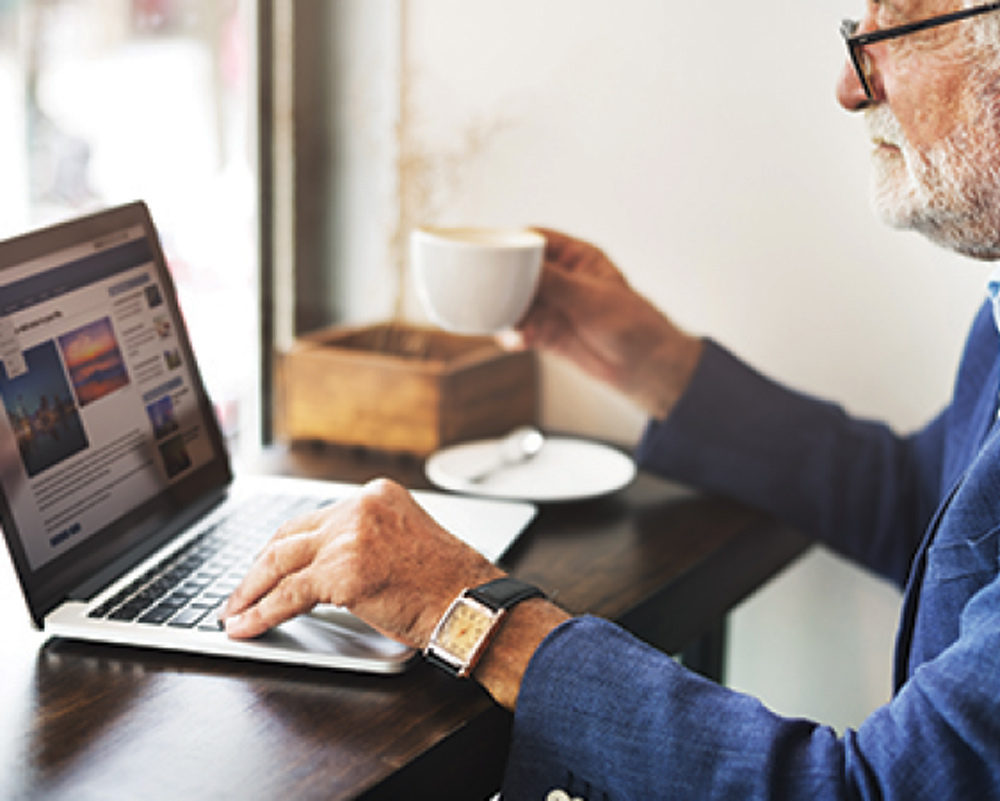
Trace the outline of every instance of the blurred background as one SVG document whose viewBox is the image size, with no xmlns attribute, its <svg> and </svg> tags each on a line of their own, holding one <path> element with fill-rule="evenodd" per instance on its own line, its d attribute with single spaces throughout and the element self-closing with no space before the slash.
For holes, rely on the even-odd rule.
<svg viewBox="0 0 1000 801">
<path fill-rule="evenodd" d="M 258 413 L 258 266 L 256 170 L 252 122 L 253 50 L 251 3 L 239 0 L 0 0 L 0 176 L 0 237 L 105 206 L 143 198 L 157 221 L 198 355 L 209 367 L 205 376 L 227 434 L 235 445 L 241 429 L 253 430 Z"/>
<path fill-rule="evenodd" d="M 837 29 L 841 18 L 864 13 L 861 0 L 669 3 L 655 0 L 192 0 L 0 0 L 0 235 L 110 203 L 145 198 L 161 228 L 197 350 L 234 452 L 253 449 L 270 436 L 274 355 L 305 331 L 344 322 L 370 322 L 397 316 L 422 321 L 407 276 L 404 235 L 414 223 L 541 224 L 564 229 L 602 245 L 637 286 L 690 330 L 712 335 L 766 373 L 907 431 L 923 423 L 946 401 L 968 323 L 980 303 L 989 267 L 961 259 L 875 221 L 868 207 L 868 146 L 862 120 L 837 107 L 832 90 L 846 53 Z M 895 590 L 818 549 L 738 609 L 732 620 L 728 683 L 759 695 L 778 712 L 815 717 L 843 730 L 889 698 L 892 644 L 899 598 Z M 541 420 L 547 427 L 632 444 L 644 422 L 637 411 L 564 365 L 544 359 Z"/>
</svg>

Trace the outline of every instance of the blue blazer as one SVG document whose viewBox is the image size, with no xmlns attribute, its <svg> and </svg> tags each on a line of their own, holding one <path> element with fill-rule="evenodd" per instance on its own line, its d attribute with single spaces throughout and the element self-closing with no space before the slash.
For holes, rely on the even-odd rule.
<svg viewBox="0 0 1000 801">
<path fill-rule="evenodd" d="M 906 589 L 897 640 L 894 698 L 857 728 L 841 735 L 817 722 L 779 717 L 756 700 L 697 677 L 608 622 L 586 617 L 573 620 L 553 632 L 533 657 L 520 694 L 503 796 L 506 800 L 541 799 L 558 787 L 571 797 L 598 799 L 928 799 L 1000 799 L 1000 434 L 996 425 L 1000 343 L 988 304 L 973 323 L 949 406 L 923 430 L 903 438 L 879 423 L 851 418 L 836 406 L 791 391 L 765 379 L 711 341 L 691 387 L 667 422 L 651 422 L 638 449 L 638 461 L 644 469 L 742 499 L 781 517 Z"/>
</svg>

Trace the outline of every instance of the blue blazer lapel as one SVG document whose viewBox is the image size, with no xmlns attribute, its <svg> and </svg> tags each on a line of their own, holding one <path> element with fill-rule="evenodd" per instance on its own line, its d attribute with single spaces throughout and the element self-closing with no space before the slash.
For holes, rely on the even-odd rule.
<svg viewBox="0 0 1000 801">
<path fill-rule="evenodd" d="M 981 453 L 988 437 L 998 428 L 998 400 L 1000 396 L 1000 360 L 998 350 L 999 339 L 993 329 L 989 335 L 970 338 L 977 346 L 965 354 L 964 367 L 977 361 L 986 375 L 982 385 L 993 390 L 977 392 L 973 395 L 964 395 L 958 391 L 949 412 L 948 439 L 945 456 L 946 464 L 944 475 L 952 477 L 951 482 L 928 527 L 912 566 L 904 594 L 900 622 L 896 638 L 894 668 L 894 686 L 897 693 L 909 676 L 914 631 L 921 590 L 927 568 L 927 552 L 937 535 L 942 519 L 976 459 Z M 977 323 L 981 325 L 986 315 L 981 312 Z M 992 308 L 987 304 L 991 313 L 988 319 L 992 321 Z"/>
</svg>

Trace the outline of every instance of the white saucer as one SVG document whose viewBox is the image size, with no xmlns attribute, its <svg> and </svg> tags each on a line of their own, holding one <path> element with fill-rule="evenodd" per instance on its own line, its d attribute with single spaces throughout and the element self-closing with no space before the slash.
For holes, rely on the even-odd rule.
<svg viewBox="0 0 1000 801">
<path fill-rule="evenodd" d="M 598 497 L 619 490 L 631 482 L 636 472 L 634 461 L 619 450 L 592 441 L 556 436 L 547 438 L 541 451 L 530 461 L 501 468 L 477 483 L 467 478 L 489 468 L 498 461 L 499 439 L 481 440 L 448 447 L 432 455 L 426 462 L 425 471 L 429 481 L 446 490 L 497 498 L 547 502 L 575 500 Z"/>
</svg>

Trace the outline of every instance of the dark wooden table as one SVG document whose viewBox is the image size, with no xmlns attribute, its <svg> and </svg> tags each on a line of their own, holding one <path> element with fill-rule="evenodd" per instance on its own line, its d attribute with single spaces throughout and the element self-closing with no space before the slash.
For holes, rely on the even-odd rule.
<svg viewBox="0 0 1000 801">
<path fill-rule="evenodd" d="M 454 681 L 419 660 L 402 676 L 377 677 L 303 668 L 293 669 L 44 638 L 30 629 L 8 560 L 0 561 L 0 799 L 143 799 L 202 799 L 483 798 L 499 786 L 512 719 L 472 683 Z M 711 675 L 719 670 L 722 625 L 729 610 L 808 548 L 805 539 L 757 512 L 723 499 L 704 497 L 642 473 L 630 487 L 607 498 L 545 507 L 503 562 L 516 575 L 541 585 L 572 613 L 590 613 L 613 619 L 669 653 L 687 653 L 688 661 Z M 412 487 L 427 487 L 418 463 L 378 459 L 340 451 L 300 449 L 271 451 L 259 466 L 266 471 L 356 481 L 389 474 Z"/>
</svg>

